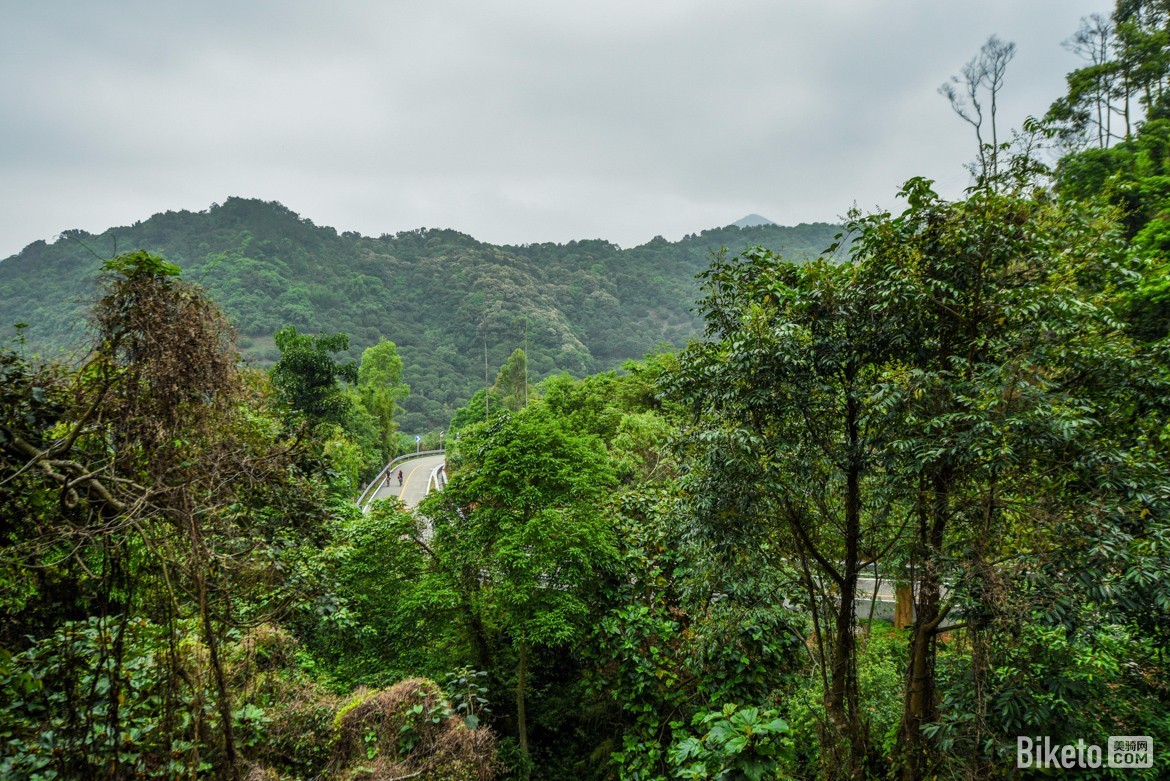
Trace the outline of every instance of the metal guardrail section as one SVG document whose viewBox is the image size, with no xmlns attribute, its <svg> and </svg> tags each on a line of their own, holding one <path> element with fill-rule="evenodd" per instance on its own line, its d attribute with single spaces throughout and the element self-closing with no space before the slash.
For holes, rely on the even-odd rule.
<svg viewBox="0 0 1170 781">
<path fill-rule="evenodd" d="M 428 478 L 427 493 L 431 492 L 432 486 L 437 490 L 443 490 L 446 486 L 447 482 L 445 464 L 445 462 L 435 467 Z"/>
<path fill-rule="evenodd" d="M 355 502 L 364 510 L 384 480 L 387 474 L 396 466 L 407 461 L 426 456 L 435 455 L 444 453 L 445 449 L 422 451 L 401 455 L 390 461 L 368 485 Z"/>
</svg>

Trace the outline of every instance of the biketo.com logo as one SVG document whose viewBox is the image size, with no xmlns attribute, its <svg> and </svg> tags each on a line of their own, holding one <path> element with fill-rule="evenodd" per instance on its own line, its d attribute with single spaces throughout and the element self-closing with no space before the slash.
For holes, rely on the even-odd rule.
<svg viewBox="0 0 1170 781">
<path fill-rule="evenodd" d="M 1150 768 L 1153 764 L 1153 742 L 1151 736 L 1109 736 L 1106 752 L 1100 746 L 1079 740 L 1074 744 L 1054 744 L 1048 736 L 1018 736 L 1017 741 L 1017 769 L 1084 769 L 1105 767 L 1114 768 Z"/>
</svg>

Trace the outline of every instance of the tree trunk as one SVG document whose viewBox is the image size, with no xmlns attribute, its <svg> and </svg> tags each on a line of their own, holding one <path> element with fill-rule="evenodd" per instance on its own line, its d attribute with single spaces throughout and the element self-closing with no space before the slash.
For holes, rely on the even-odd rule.
<svg viewBox="0 0 1170 781">
<path fill-rule="evenodd" d="M 836 615 L 830 687 L 826 701 L 829 716 L 848 751 L 848 760 L 844 768 L 847 776 L 860 779 L 865 777 L 869 750 L 867 730 L 860 711 L 856 670 L 855 606 L 859 573 L 859 554 L 861 535 L 861 462 L 857 403 L 852 391 L 852 375 L 846 374 L 846 428 L 849 444 L 849 460 L 846 477 L 845 514 L 845 554 Z"/>
<path fill-rule="evenodd" d="M 927 749 L 921 726 L 935 720 L 935 679 L 936 633 L 945 613 L 941 606 L 941 576 L 943 536 L 948 516 L 950 474 L 946 470 L 932 478 L 930 490 L 920 492 L 919 531 L 919 552 L 923 563 L 915 606 L 915 620 L 912 626 L 910 656 L 906 675 L 904 704 L 900 740 L 903 756 L 902 781 L 918 781 L 926 776 L 928 765 Z"/>
<path fill-rule="evenodd" d="M 218 644 L 206 598 L 206 585 L 201 576 L 199 585 L 200 591 L 200 606 L 208 648 L 209 658 L 216 684 L 219 715 L 221 719 L 227 777 L 231 779 L 238 779 L 237 757 L 235 747 L 230 693 L 219 654 Z"/>
<path fill-rule="evenodd" d="M 912 584 L 901 584 L 895 586 L 895 601 L 894 628 L 899 630 L 908 628 L 913 624 L 914 616 L 914 600 Z"/>
<path fill-rule="evenodd" d="M 187 513 L 187 525 L 191 540 L 193 560 L 192 567 L 197 590 L 198 606 L 208 652 L 208 656 L 217 691 L 217 707 L 220 717 L 224 751 L 225 777 L 233 780 L 239 777 L 232 719 L 231 699 L 219 652 L 218 639 L 215 629 L 208 598 L 207 573 L 210 563 L 194 514 L 188 509 Z"/>
<path fill-rule="evenodd" d="M 488 632 L 479 613 L 475 607 L 477 593 L 479 589 L 479 568 L 475 566 L 465 566 L 460 569 L 459 576 L 460 609 L 467 623 L 467 627 L 475 654 L 475 665 L 478 670 L 493 671 L 493 662 Z"/>
<path fill-rule="evenodd" d="M 926 769 L 926 749 L 921 729 L 923 724 L 933 720 L 935 631 L 938 614 L 938 583 L 924 576 L 916 606 L 917 618 L 912 628 L 910 655 L 906 678 L 901 741 L 904 758 L 902 777 L 904 781 L 917 781 L 924 777 Z"/>
<path fill-rule="evenodd" d="M 528 773 L 528 766 L 530 757 L 529 750 L 526 717 L 525 690 L 526 690 L 527 644 L 521 641 L 518 651 L 518 674 L 516 694 L 517 720 L 518 737 L 520 750 L 525 762 L 524 775 L 526 779 Z"/>
<path fill-rule="evenodd" d="M 844 769 L 848 777 L 861 779 L 866 777 L 865 769 L 868 746 L 866 730 L 861 717 L 858 700 L 856 666 L 855 607 L 857 572 L 853 567 L 848 567 L 841 587 L 840 602 L 836 611 L 835 632 L 829 696 L 826 703 L 830 718 L 849 753 L 848 760 Z"/>
<path fill-rule="evenodd" d="M 465 602 L 464 609 L 471 635 L 472 643 L 475 652 L 477 669 L 491 671 L 493 662 L 487 630 L 481 618 L 476 612 L 469 602 Z"/>
</svg>

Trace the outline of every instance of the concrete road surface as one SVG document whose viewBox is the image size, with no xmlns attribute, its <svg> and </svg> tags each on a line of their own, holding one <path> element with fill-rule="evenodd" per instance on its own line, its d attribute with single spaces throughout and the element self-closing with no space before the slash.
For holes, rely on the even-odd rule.
<svg viewBox="0 0 1170 781">
<path fill-rule="evenodd" d="M 438 466 L 444 463 L 444 455 L 438 454 L 410 460 L 397 465 L 390 476 L 389 484 L 380 486 L 374 496 L 374 500 L 395 497 L 400 498 L 408 508 L 415 508 L 426 494 L 432 473 Z M 401 489 L 398 484 L 397 473 L 401 469 L 403 476 L 403 484 Z"/>
</svg>

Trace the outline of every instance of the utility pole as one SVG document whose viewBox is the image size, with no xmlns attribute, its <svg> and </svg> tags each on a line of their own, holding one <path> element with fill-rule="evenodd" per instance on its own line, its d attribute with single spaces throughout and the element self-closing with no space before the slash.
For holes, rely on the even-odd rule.
<svg viewBox="0 0 1170 781">
<path fill-rule="evenodd" d="M 484 350 L 485 388 L 485 421 L 490 415 L 490 384 L 487 345 L 487 333 L 486 329 L 487 317 L 485 310 L 484 319 L 481 325 L 482 329 Z"/>
</svg>

